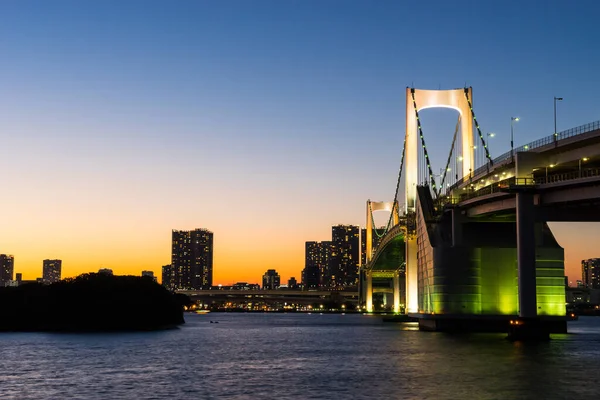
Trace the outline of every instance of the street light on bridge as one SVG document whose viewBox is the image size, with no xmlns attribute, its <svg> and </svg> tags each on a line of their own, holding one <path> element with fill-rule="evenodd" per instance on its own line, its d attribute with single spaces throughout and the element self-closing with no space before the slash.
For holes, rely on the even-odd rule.
<svg viewBox="0 0 600 400">
<path fill-rule="evenodd" d="M 554 141 L 556 145 L 558 139 L 557 126 L 557 111 L 556 105 L 557 101 L 561 101 L 564 99 L 561 97 L 554 97 Z"/>
<path fill-rule="evenodd" d="M 496 135 L 495 133 L 489 132 L 491 133 L 487 133 L 488 138 L 487 148 L 488 146 L 488 153 L 490 157 L 491 158 L 492 158 L 491 153 L 490 145 L 490 141 L 489 139 L 495 137 Z"/>
<path fill-rule="evenodd" d="M 519 121 L 519 117 L 511 117 L 511 157 L 514 162 L 514 122 L 518 122 Z"/>
</svg>

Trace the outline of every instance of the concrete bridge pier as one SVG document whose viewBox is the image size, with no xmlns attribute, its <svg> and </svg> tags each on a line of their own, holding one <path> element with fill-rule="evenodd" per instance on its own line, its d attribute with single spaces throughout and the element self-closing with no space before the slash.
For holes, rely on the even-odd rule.
<svg viewBox="0 0 600 400">
<path fill-rule="evenodd" d="M 373 312 L 373 297 L 372 272 L 373 271 L 367 270 L 365 275 L 366 291 L 366 304 L 367 312 Z"/>
<path fill-rule="evenodd" d="M 394 298 L 393 305 L 393 309 L 395 313 L 399 313 L 400 311 L 400 278 L 399 271 L 395 271 L 394 273 L 393 280 L 393 300 Z"/>
<path fill-rule="evenodd" d="M 512 340 L 548 340 L 550 331 L 548 326 L 540 321 L 537 315 L 536 286 L 536 264 L 535 211 L 532 191 L 525 188 L 516 193 L 517 252 L 518 278 L 519 319 L 510 322 L 508 338 Z"/>
<path fill-rule="evenodd" d="M 535 265 L 536 261 L 535 222 L 535 212 L 533 200 L 533 193 L 526 191 L 521 191 L 516 194 L 517 246 L 518 280 L 519 316 L 523 318 L 537 318 L 536 291 L 536 270 Z"/>
</svg>

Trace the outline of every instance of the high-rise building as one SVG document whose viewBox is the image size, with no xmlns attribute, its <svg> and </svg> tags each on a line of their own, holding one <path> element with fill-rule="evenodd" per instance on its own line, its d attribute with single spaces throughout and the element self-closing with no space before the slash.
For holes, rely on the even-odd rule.
<svg viewBox="0 0 600 400">
<path fill-rule="evenodd" d="M 360 239 L 360 227 L 351 225 L 338 225 L 332 227 L 332 242 L 335 252 L 331 255 L 332 259 L 330 263 L 330 286 L 336 288 L 356 286 L 358 283 L 358 270 L 361 256 Z"/>
<path fill-rule="evenodd" d="M 6 286 L 9 282 L 13 280 L 14 264 L 14 256 L 4 254 L 0 254 L 0 287 Z"/>
<path fill-rule="evenodd" d="M 43 271 L 42 278 L 44 283 L 54 283 L 60 281 L 61 277 L 61 273 L 62 261 L 57 259 L 52 260 L 48 259 L 43 260 Z"/>
<path fill-rule="evenodd" d="M 291 289 L 296 289 L 298 288 L 298 284 L 296 279 L 295 277 L 291 277 L 288 281 L 288 288 Z"/>
<path fill-rule="evenodd" d="M 305 289 L 313 289 L 325 287 L 330 287 L 331 275 L 331 271 L 334 266 L 332 263 L 332 254 L 336 254 L 334 247 L 331 241 L 326 241 L 320 242 L 310 241 L 305 243 L 305 267 L 302 272 L 302 284 Z"/>
<path fill-rule="evenodd" d="M 280 277 L 278 273 L 273 269 L 269 269 L 263 276 L 263 289 L 267 289 L 272 290 L 279 288 L 280 284 Z"/>
<path fill-rule="evenodd" d="M 192 231 L 186 231 L 172 230 L 172 256 L 173 280 L 172 285 L 177 289 L 209 289 L 212 285 L 213 261 L 213 233 L 205 229 L 196 229 Z"/>
<path fill-rule="evenodd" d="M 174 284 L 174 278 L 173 269 L 171 264 L 167 264 L 169 265 L 164 265 L 162 268 L 162 285 L 166 287 L 166 288 L 170 290 L 174 290 L 175 289 Z"/>
<path fill-rule="evenodd" d="M 583 287 L 593 289 L 600 289 L 600 258 L 591 258 L 593 259 L 582 260 L 581 264 L 582 266 L 582 281 Z"/>
<path fill-rule="evenodd" d="M 302 282 L 305 289 L 316 289 L 320 283 L 320 261 L 321 243 L 313 241 L 305 242 L 305 267 L 302 272 Z"/>
</svg>

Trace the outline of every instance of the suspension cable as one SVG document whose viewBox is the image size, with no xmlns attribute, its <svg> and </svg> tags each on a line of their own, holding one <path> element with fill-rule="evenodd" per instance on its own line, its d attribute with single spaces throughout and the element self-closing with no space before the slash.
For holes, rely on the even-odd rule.
<svg viewBox="0 0 600 400">
<path fill-rule="evenodd" d="M 460 114 L 459 114 L 451 146 L 450 153 L 449 153 L 445 169 L 444 170 L 443 175 L 437 195 L 439 197 L 440 194 L 444 187 L 448 169 L 449 168 L 453 153 L 454 153 L 455 145 L 456 140 L 461 121 L 461 117 Z"/>
<path fill-rule="evenodd" d="M 433 173 L 429 159 L 422 131 L 421 122 L 420 122 L 418 110 L 415 99 L 415 89 L 411 87 L 411 92 L 417 123 L 418 130 L 421 141 L 423 151 L 424 151 L 425 162 L 427 166 L 429 174 L 429 180 L 431 184 L 433 192 L 436 193 L 436 186 L 434 177 Z"/>
<path fill-rule="evenodd" d="M 396 185 L 395 192 L 393 199 L 393 204 L 388 221 L 385 228 L 383 233 L 380 236 L 375 224 L 372 207 L 369 203 L 369 211 L 372 223 L 375 233 L 378 238 L 385 236 L 390 229 L 394 213 L 398 205 L 397 199 L 401 181 L 403 170 L 403 166 L 405 154 L 406 138 L 404 140 L 402 153 L 400 166 Z"/>
<path fill-rule="evenodd" d="M 493 165 L 493 161 L 491 157 L 490 156 L 487 145 L 483 136 L 481 132 L 479 124 L 477 121 L 473 108 L 471 100 L 469 99 L 468 92 L 468 88 L 464 88 L 464 93 L 468 103 L 472 116 L 474 121 L 482 144 L 485 152 L 485 157 L 489 161 L 490 165 Z"/>
</svg>

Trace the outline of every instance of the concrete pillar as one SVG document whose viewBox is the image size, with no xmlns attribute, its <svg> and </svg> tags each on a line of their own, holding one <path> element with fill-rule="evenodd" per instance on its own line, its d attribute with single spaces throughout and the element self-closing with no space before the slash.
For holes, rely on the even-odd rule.
<svg viewBox="0 0 600 400">
<path fill-rule="evenodd" d="M 418 276 L 417 253 L 417 242 L 416 238 L 406 238 L 406 301 L 407 313 L 418 313 Z"/>
<path fill-rule="evenodd" d="M 394 298 L 393 305 L 393 310 L 396 314 L 400 312 L 400 280 L 399 273 L 397 270 L 394 274 L 393 279 L 393 300 Z"/>
<path fill-rule="evenodd" d="M 370 271 L 366 271 L 366 286 L 366 304 L 367 312 L 373 312 L 373 301 L 372 296 L 373 298 L 372 277 L 372 272 Z"/>
<path fill-rule="evenodd" d="M 361 266 L 359 267 L 358 276 L 358 303 L 359 307 L 361 307 L 365 301 L 364 288 L 364 274 L 363 267 Z"/>
<path fill-rule="evenodd" d="M 535 266 L 536 260 L 535 222 L 533 194 L 525 192 L 519 192 L 516 194 L 517 244 L 518 280 L 519 310 L 519 316 L 525 318 L 533 318 L 537 316 L 536 292 L 536 270 Z"/>
<path fill-rule="evenodd" d="M 452 246 L 458 246 L 462 245 L 462 219 L 461 210 L 454 208 L 456 209 L 452 209 Z"/>
</svg>

